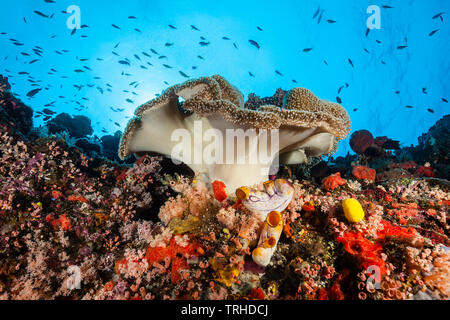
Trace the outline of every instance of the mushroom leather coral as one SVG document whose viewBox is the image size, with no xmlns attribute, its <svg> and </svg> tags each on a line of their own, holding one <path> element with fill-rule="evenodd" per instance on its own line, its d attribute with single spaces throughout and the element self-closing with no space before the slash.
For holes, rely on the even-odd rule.
<svg viewBox="0 0 450 320">
<path fill-rule="evenodd" d="M 346 110 L 338 104 L 319 99 L 306 89 L 294 88 L 285 94 L 283 107 L 264 105 L 254 109 L 244 107 L 243 95 L 223 78 L 216 75 L 211 77 L 203 77 L 170 87 L 160 96 L 139 107 L 135 112 L 135 116 L 129 123 L 121 140 L 119 155 L 122 159 L 133 153 L 154 152 L 165 155 L 171 155 L 173 160 L 184 162 L 195 171 L 208 174 L 211 181 L 217 180 L 225 183 L 229 194 L 242 185 L 253 185 L 267 180 L 270 166 L 279 154 L 282 162 L 288 164 L 306 162 L 308 157 L 331 153 L 336 149 L 338 140 L 346 138 L 350 130 L 351 122 Z M 223 146 L 223 161 L 205 164 L 201 159 L 188 161 L 172 151 L 181 144 L 172 138 L 172 134 L 178 129 L 185 129 L 194 136 L 194 132 L 205 132 L 209 129 L 216 129 L 222 133 L 223 140 L 214 142 Z M 256 133 L 244 147 L 227 151 L 225 131 L 232 128 L 236 134 L 245 139 L 245 133 L 249 129 L 255 129 Z M 189 147 L 193 155 L 200 149 L 203 156 L 203 150 L 212 143 L 205 142 L 201 136 L 201 142 L 195 143 L 194 138 L 184 142 L 183 147 Z M 268 130 L 279 129 L 279 139 L 275 143 L 267 132 L 267 139 L 263 139 L 268 148 L 263 148 L 265 161 L 261 161 L 261 136 L 265 133 L 263 129 Z M 224 161 L 228 151 L 234 154 L 234 161 Z M 251 153 L 256 156 L 257 163 L 247 163 Z M 185 100 L 180 109 L 179 96 Z M 268 156 L 266 150 L 272 150 Z M 245 164 L 239 164 L 243 159 Z M 240 128 L 241 134 L 237 133 Z"/>
</svg>

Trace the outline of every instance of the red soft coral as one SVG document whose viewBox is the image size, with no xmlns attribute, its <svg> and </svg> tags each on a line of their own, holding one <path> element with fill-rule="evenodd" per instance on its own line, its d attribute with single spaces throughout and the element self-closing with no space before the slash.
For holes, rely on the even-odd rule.
<svg viewBox="0 0 450 320">
<path fill-rule="evenodd" d="M 341 178 L 341 176 L 340 172 L 338 172 L 326 178 L 322 181 L 323 185 L 324 188 L 329 191 L 333 190 L 340 186 L 345 184 L 346 182 L 346 180 Z"/>
<path fill-rule="evenodd" d="M 213 191 L 214 195 L 214 198 L 220 202 L 224 201 L 228 197 L 226 191 L 225 192 L 226 186 L 224 182 L 215 180 L 217 181 L 212 182 Z"/>
<path fill-rule="evenodd" d="M 423 176 L 430 177 L 436 177 L 435 173 L 432 167 L 428 166 L 420 166 L 415 172 L 416 175 L 423 177 Z"/>
<path fill-rule="evenodd" d="M 176 242 L 175 238 L 172 238 L 168 246 L 164 247 L 148 247 L 145 257 L 147 259 L 149 266 L 152 266 L 154 262 L 159 262 L 163 261 L 166 257 L 170 257 L 171 261 L 171 279 L 172 283 L 179 283 L 182 279 L 179 271 L 189 269 L 189 266 L 187 261 L 186 256 L 200 255 L 201 250 L 201 246 L 194 242 L 189 242 L 189 244 L 183 247 Z"/>
<path fill-rule="evenodd" d="M 375 170 L 370 168 L 366 166 L 355 166 L 353 169 L 352 174 L 359 180 L 364 180 L 362 179 L 373 181 L 375 180 L 376 172 Z"/>
</svg>

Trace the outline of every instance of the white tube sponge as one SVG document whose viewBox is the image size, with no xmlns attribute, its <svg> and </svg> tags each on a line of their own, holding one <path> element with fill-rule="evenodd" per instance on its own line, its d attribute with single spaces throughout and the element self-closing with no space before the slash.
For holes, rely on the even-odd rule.
<svg viewBox="0 0 450 320">
<path fill-rule="evenodd" d="M 253 251 L 252 254 L 253 261 L 260 266 L 266 267 L 270 262 L 271 258 L 275 252 L 277 244 L 280 238 L 283 228 L 283 220 L 280 212 L 276 211 L 273 211 L 268 214 L 262 231 L 260 237 L 258 245 Z"/>
</svg>

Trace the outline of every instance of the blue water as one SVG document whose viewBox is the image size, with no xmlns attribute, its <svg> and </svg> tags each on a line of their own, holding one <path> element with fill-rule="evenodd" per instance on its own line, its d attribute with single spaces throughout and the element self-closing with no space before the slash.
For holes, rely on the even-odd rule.
<svg viewBox="0 0 450 320">
<path fill-rule="evenodd" d="M 441 98 L 450 99 L 449 70 L 449 26 L 450 0 L 373 1 L 358 0 L 298 1 L 210 1 L 189 1 L 131 0 L 125 1 L 87 0 L 46 2 L 42 0 L 2 1 L 0 13 L 0 32 L 8 33 L 0 36 L 0 73 L 9 77 L 13 90 L 26 103 L 36 110 L 42 110 L 46 104 L 56 100 L 54 111 L 85 115 L 91 118 L 97 135 L 104 135 L 99 131 L 104 128 L 110 133 L 123 129 L 137 106 L 151 99 L 167 87 L 186 80 L 178 71 L 182 71 L 192 78 L 216 74 L 222 75 L 246 95 L 251 92 L 264 96 L 272 95 L 277 88 L 306 87 L 322 98 L 334 101 L 340 97 L 353 122 L 353 130 L 368 129 L 376 136 L 385 135 L 406 145 L 417 143 L 417 137 L 444 115 L 449 113 L 449 107 Z M 381 29 L 371 30 L 366 38 L 368 5 L 387 5 L 394 8 L 381 8 Z M 66 24 L 70 14 L 60 13 L 71 5 L 77 5 L 81 11 L 81 24 L 87 26 L 72 35 Z M 40 87 L 45 88 L 32 98 L 25 97 L 28 91 Z M 338 154 L 344 154 L 351 149 L 345 141 L 340 147 Z M 323 11 L 320 23 L 312 17 L 319 7 Z M 42 81 L 34 88 L 28 80 L 29 76 Z M 42 47 L 42 57 L 37 56 L 32 50 L 36 46 Z M 152 48 L 168 58 L 161 59 L 149 50 Z M 125 57 L 131 62 L 130 66 L 119 64 Z M 260 46 L 259 50 L 247 41 L 256 40 Z M 124 112 L 113 112 L 109 107 L 124 108 Z M 200 46 L 201 35 L 210 46 Z M 53 18 L 40 17 L 35 11 L 39 11 Z M 13 45 L 11 38 L 19 41 L 23 46 Z M 348 87 L 337 93 L 338 88 L 346 83 Z M 440 18 L 431 18 L 441 12 L 447 12 Z M 84 69 L 84 73 L 75 73 L 74 69 Z M 129 84 L 135 81 L 140 85 L 136 88 Z M 83 111 L 76 111 L 80 107 L 75 101 L 83 105 Z M 34 125 L 44 124 L 39 118 Z M 80 91 L 73 85 L 83 85 Z M 148 53 L 152 58 L 145 57 L 142 52 Z M 165 68 L 163 64 L 171 65 L 172 69 Z M 102 95 L 96 86 L 105 90 Z M 308 52 L 302 52 L 306 48 L 313 48 Z M 34 58 L 40 61 L 29 64 Z M 275 70 L 281 71 L 282 76 L 276 74 Z M 194 30 L 191 25 L 196 26 L 200 31 Z M 224 35 L 232 40 L 223 40 Z M 174 43 L 169 48 L 165 43 Z M 51 67 L 57 71 L 49 73 Z M 438 29 L 431 37 L 430 32 Z M 149 70 L 141 69 L 144 64 Z M 24 71 L 30 74 L 18 75 Z"/>
</svg>

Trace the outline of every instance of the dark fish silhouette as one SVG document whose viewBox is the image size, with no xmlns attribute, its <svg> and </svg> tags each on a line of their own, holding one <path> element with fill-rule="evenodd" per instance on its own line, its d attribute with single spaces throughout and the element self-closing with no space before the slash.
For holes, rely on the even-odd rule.
<svg viewBox="0 0 450 320">
<path fill-rule="evenodd" d="M 164 67 L 171 69 L 172 67 L 166 64 L 163 64 Z"/>
<path fill-rule="evenodd" d="M 47 109 L 43 109 L 42 112 L 43 113 L 47 115 L 52 115 L 57 113 L 51 110 L 46 108 Z"/>
<path fill-rule="evenodd" d="M 320 24 L 323 14 L 325 10 L 322 10 L 318 19 L 317 25 L 318 24 Z"/>
<path fill-rule="evenodd" d="M 248 72 L 251 77 L 255 77 L 255 76 L 252 72 Z"/>
<path fill-rule="evenodd" d="M 222 37 L 223 40 L 230 40 L 230 38 L 223 36 L 225 37 Z"/>
<path fill-rule="evenodd" d="M 342 103 L 342 99 L 338 96 L 337 95 L 336 100 L 339 104 Z"/>
<path fill-rule="evenodd" d="M 191 26 L 191 27 L 193 30 L 200 31 L 196 26 L 192 25 Z"/>
<path fill-rule="evenodd" d="M 257 30 L 262 31 L 264 30 L 260 27 L 258 25 L 257 28 L 256 26 Z"/>
<path fill-rule="evenodd" d="M 207 46 L 211 43 L 209 42 L 202 41 L 198 43 L 202 46 Z"/>
<path fill-rule="evenodd" d="M 331 24 L 336 23 L 336 21 L 334 20 L 328 19 L 327 22 Z"/>
<path fill-rule="evenodd" d="M 283 76 L 283 75 L 280 71 L 276 70 L 275 69 L 275 73 L 281 76 Z"/>
<path fill-rule="evenodd" d="M 168 26 L 173 29 L 178 29 L 174 26 L 169 24 Z"/>
<path fill-rule="evenodd" d="M 204 58 L 202 56 L 198 55 L 197 57 L 202 60 L 204 60 Z"/>
<path fill-rule="evenodd" d="M 444 98 L 441 98 L 442 101 L 446 103 L 448 103 L 448 100 Z"/>
<path fill-rule="evenodd" d="M 41 12 L 36 10 L 35 12 L 34 10 L 34 13 L 42 17 L 48 18 L 48 15 L 45 14 Z"/>
<path fill-rule="evenodd" d="M 432 19 L 441 18 L 442 20 L 442 15 L 446 13 L 445 12 L 441 12 L 437 14 L 432 17 Z"/>
<path fill-rule="evenodd" d="M 158 55 L 160 54 L 153 49 L 150 49 L 151 52 L 157 55 Z"/>
<path fill-rule="evenodd" d="M 130 63 L 129 62 L 124 60 L 120 60 L 119 63 L 125 65 L 130 65 Z"/>
<path fill-rule="evenodd" d="M 186 78 L 189 78 L 189 76 L 182 71 L 179 71 L 179 74 Z"/>
<path fill-rule="evenodd" d="M 112 28 L 113 27 L 117 29 L 122 29 L 120 27 L 114 24 L 112 24 Z"/>
<path fill-rule="evenodd" d="M 434 113 L 435 111 L 433 109 L 429 108 L 426 110 L 431 113 Z"/>
<path fill-rule="evenodd" d="M 168 47 L 173 46 L 174 43 L 165 43 L 165 46 Z"/>
<path fill-rule="evenodd" d="M 413 106 L 407 105 L 404 107 L 411 109 L 413 108 Z"/>
<path fill-rule="evenodd" d="M 237 43 L 233 43 L 233 46 L 237 49 L 238 49 L 237 45 L 235 44 Z"/>
<path fill-rule="evenodd" d="M 348 61 L 350 65 L 354 68 L 354 65 L 351 59 L 349 57 Z"/>
<path fill-rule="evenodd" d="M 305 48 L 301 51 L 305 52 L 309 52 L 314 48 Z"/>
<path fill-rule="evenodd" d="M 38 92 L 42 90 L 42 88 L 38 88 L 40 89 L 35 89 L 30 91 L 25 95 L 28 97 L 34 97 Z"/>
<path fill-rule="evenodd" d="M 128 19 L 138 19 L 134 16 L 129 16 Z"/>
<path fill-rule="evenodd" d="M 249 43 L 254 46 L 258 49 L 260 49 L 260 45 L 255 41 L 253 40 L 249 40 Z"/>
<path fill-rule="evenodd" d="M 422 92 L 425 94 L 427 94 L 427 88 L 422 88 Z"/>
<path fill-rule="evenodd" d="M 435 34 L 436 32 L 440 30 L 441 29 L 435 29 L 437 30 L 433 30 L 433 31 L 429 33 L 429 36 L 431 36 Z"/>
<path fill-rule="evenodd" d="M 382 8 L 389 9 L 393 8 L 393 7 L 386 5 L 382 5 Z"/>
<path fill-rule="evenodd" d="M 313 19 L 315 19 L 318 15 L 320 11 L 320 5 L 317 10 L 314 14 L 312 18 Z"/>
<path fill-rule="evenodd" d="M 398 46 L 397 49 L 402 50 L 400 49 L 404 49 L 408 47 L 407 45 L 402 45 L 404 46 Z"/>
</svg>

